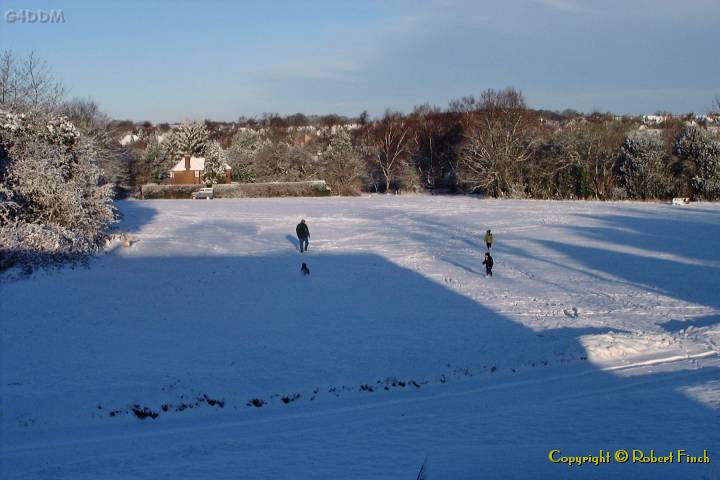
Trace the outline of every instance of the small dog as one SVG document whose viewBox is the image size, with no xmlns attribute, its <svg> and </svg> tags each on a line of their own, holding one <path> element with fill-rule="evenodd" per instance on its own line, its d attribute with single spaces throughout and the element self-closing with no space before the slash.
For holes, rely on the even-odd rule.
<svg viewBox="0 0 720 480">
<path fill-rule="evenodd" d="M 135 239 L 132 238 L 128 233 L 124 232 L 120 232 L 118 233 L 114 233 L 110 235 L 106 240 L 106 246 L 111 246 L 116 242 L 120 242 L 125 247 L 131 247 L 135 243 Z"/>
<path fill-rule="evenodd" d="M 306 276 L 310 275 L 310 271 L 306 263 L 302 263 L 301 270 L 301 271 L 305 277 Z"/>
</svg>

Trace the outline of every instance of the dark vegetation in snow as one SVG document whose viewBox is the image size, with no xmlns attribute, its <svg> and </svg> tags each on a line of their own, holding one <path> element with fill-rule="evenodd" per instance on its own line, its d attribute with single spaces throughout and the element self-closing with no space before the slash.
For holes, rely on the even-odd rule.
<svg viewBox="0 0 720 480">
<path fill-rule="evenodd" d="M 134 404 L 130 407 L 123 409 L 117 409 L 109 411 L 109 416 L 114 417 L 124 415 L 133 414 L 139 419 L 151 418 L 155 419 L 159 417 L 161 411 L 166 413 L 172 411 L 177 412 L 181 412 L 188 409 L 200 408 L 206 405 L 212 407 L 224 408 L 225 404 L 225 400 L 220 400 L 210 397 L 206 394 L 195 396 L 195 400 L 183 400 L 185 395 L 179 395 L 177 398 L 183 401 L 175 404 L 169 403 L 163 403 L 157 411 L 146 406 L 142 406 L 138 404 Z M 98 410 L 102 410 L 102 406 L 98 405 Z"/>
<path fill-rule="evenodd" d="M 411 379 L 403 380 L 392 376 L 377 380 L 374 384 L 364 383 L 355 387 L 344 385 L 327 387 L 326 393 L 338 398 L 343 394 L 350 394 L 354 392 L 373 393 L 381 391 L 404 390 L 410 387 L 417 389 L 430 384 L 445 384 L 451 381 L 486 374 L 495 374 L 500 371 L 499 365 L 484 365 L 478 370 L 474 372 L 468 367 L 459 367 L 447 364 L 447 370 L 438 376 L 436 381 Z M 184 394 L 179 394 L 179 403 L 163 403 L 157 410 L 136 404 L 124 409 L 117 409 L 109 411 L 109 416 L 114 417 L 121 415 L 133 414 L 139 419 L 151 418 L 155 420 L 161 413 L 180 412 L 207 407 L 225 408 L 226 400 L 217 399 L 204 394 L 186 399 Z M 269 396 L 267 400 L 256 396 L 246 402 L 246 406 L 258 408 L 268 405 L 277 400 L 284 406 L 301 400 L 303 396 L 299 391 L 289 394 L 282 394 L 275 393 Z M 531 368 L 542 367 L 548 367 L 552 365 L 548 360 L 527 361 L 521 366 L 517 366 L 504 370 L 516 374 L 522 366 Z M 320 387 L 315 387 L 306 397 L 311 401 L 315 401 L 321 394 Z M 563 364 L 577 359 L 562 357 L 557 363 Z M 586 361 L 588 357 L 584 355 L 577 358 L 582 361 Z M 174 389 L 177 385 L 171 385 L 167 389 Z M 102 406 L 98 404 L 97 409 L 102 411 Z M 238 405 L 230 405 L 236 409 Z M 162 390 L 167 391 L 164 386 Z"/>
</svg>

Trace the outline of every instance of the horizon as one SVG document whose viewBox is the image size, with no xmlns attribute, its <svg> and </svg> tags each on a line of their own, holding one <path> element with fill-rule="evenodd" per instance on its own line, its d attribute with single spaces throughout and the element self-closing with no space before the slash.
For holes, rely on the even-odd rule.
<svg viewBox="0 0 720 480">
<path fill-rule="evenodd" d="M 336 2 L 299 3 L 280 1 L 269 4 L 214 1 L 210 6 L 189 1 L 144 3 L 134 0 L 121 3 L 99 4 L 68 0 L 60 6 L 41 1 L 26 3 L 22 9 L 3 7 L 3 27 L 0 31 L 2 46 L 22 56 L 34 50 L 67 89 L 67 98 L 93 99 L 112 119 L 175 124 L 187 119 L 233 122 L 240 117 L 260 117 L 263 113 L 358 116 L 365 109 L 375 118 L 387 109 L 408 113 L 423 103 L 445 108 L 450 100 L 494 89 L 512 87 L 522 91 L 530 108 L 549 111 L 608 112 L 618 115 L 641 115 L 664 111 L 676 114 L 707 113 L 719 93 L 720 61 L 713 50 L 715 30 L 720 20 L 720 3 L 704 0 L 684 2 L 681 9 L 671 0 L 606 1 L 601 7 L 585 0 L 456 1 Z M 63 23 L 8 21 L 8 11 L 62 11 Z"/>
</svg>

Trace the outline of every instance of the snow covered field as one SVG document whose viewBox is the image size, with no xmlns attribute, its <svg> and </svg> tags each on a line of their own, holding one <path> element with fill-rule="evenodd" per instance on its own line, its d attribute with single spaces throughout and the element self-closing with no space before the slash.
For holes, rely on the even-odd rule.
<svg viewBox="0 0 720 480">
<path fill-rule="evenodd" d="M 36 273 L 28 279 L 0 282 L 1 412 L 0 477 L 5 478 L 416 478 L 424 461 L 428 479 L 497 478 L 720 478 L 720 205 L 703 204 L 680 207 L 660 204 L 481 200 L 473 197 L 368 196 L 348 198 L 120 202 L 125 217 L 119 228 L 132 233 L 133 246 L 115 245 L 84 267 Z M 605 450 L 653 448 L 658 456 L 680 448 L 700 456 L 707 449 L 711 464 L 617 464 L 570 466 L 548 462 L 548 451 L 559 448 L 564 455 L 590 455 Z M 482 234 L 491 227 L 496 237 L 494 278 L 484 277 Z M 309 253 L 300 255 L 293 229 L 305 217 L 312 233 Z M 310 277 L 300 275 L 301 261 L 310 266 Z"/>
</svg>

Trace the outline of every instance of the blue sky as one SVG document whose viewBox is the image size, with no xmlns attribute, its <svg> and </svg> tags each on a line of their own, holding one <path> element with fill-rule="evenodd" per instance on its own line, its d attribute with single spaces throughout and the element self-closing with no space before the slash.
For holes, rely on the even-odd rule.
<svg viewBox="0 0 720 480">
<path fill-rule="evenodd" d="M 389 108 L 406 112 L 423 102 L 443 106 L 451 99 L 493 88 L 515 87 L 522 90 L 531 106 L 539 108 L 613 111 L 617 113 L 651 113 L 657 110 L 705 112 L 720 93 L 720 0 L 610 0 L 284 1 L 88 1 L 42 2 L 2 0 L 0 46 L 22 53 L 34 50 L 43 57 L 73 96 L 95 99 L 110 116 L 135 120 L 178 121 L 185 118 L 227 120 L 269 112 L 358 115 L 365 108 L 374 116 Z M 5 12 L 20 9 L 62 9 L 65 24 L 7 23 Z"/>
</svg>

